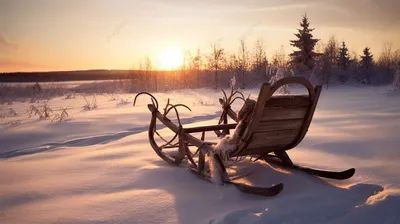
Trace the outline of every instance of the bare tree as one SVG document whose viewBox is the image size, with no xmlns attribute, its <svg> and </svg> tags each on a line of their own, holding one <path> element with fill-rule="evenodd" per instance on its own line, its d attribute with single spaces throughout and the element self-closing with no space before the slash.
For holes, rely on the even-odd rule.
<svg viewBox="0 0 400 224">
<path fill-rule="evenodd" d="M 353 64 L 351 65 L 355 67 L 357 66 L 360 59 L 359 60 L 359 55 L 354 51 L 352 51 L 351 55 L 350 64 Z"/>
<path fill-rule="evenodd" d="M 224 48 L 220 47 L 217 43 L 210 44 L 210 46 L 212 51 L 210 56 L 209 57 L 209 66 L 214 70 L 215 78 L 215 86 L 216 90 L 219 86 L 218 79 L 218 72 L 220 68 L 221 68 L 225 58 L 225 53 Z"/>
<path fill-rule="evenodd" d="M 332 65 L 335 65 L 336 64 L 339 53 L 339 43 L 335 36 L 331 36 L 324 50 L 324 55 L 325 53 L 328 57 L 329 61 Z"/>
<path fill-rule="evenodd" d="M 148 88 L 146 89 L 150 90 L 151 86 L 152 72 L 152 63 L 149 57 L 147 55 L 145 58 L 145 75 L 147 79 L 148 83 L 147 82 Z M 157 78 L 155 75 L 154 85 L 155 83 L 155 89 L 157 92 Z"/>
<path fill-rule="evenodd" d="M 132 93 L 135 92 L 136 89 L 134 84 L 136 83 L 134 82 L 140 82 L 140 81 L 137 76 L 137 71 L 136 73 L 135 67 L 136 66 L 132 65 L 129 71 L 129 75 L 128 75 L 130 80 L 130 84 L 129 89 L 128 91 Z M 121 84 L 123 81 L 121 77 L 120 82 Z M 138 85 L 136 86 L 141 86 L 139 85 Z"/>
<path fill-rule="evenodd" d="M 400 49 L 399 49 L 395 51 L 393 55 L 393 59 L 395 62 L 398 68 L 399 66 L 400 68 Z"/>
<path fill-rule="evenodd" d="M 261 73 L 265 71 L 268 63 L 267 59 L 264 45 L 264 41 L 262 39 L 258 39 L 255 44 L 253 51 L 253 64 L 252 69 L 258 73 Z"/>
<path fill-rule="evenodd" d="M 238 56 L 240 66 L 241 80 L 241 88 L 245 88 L 245 76 L 249 66 L 249 52 L 247 48 L 246 42 L 242 39 L 241 41 L 240 39 L 240 46 Z"/>
<path fill-rule="evenodd" d="M 227 69 L 228 71 L 234 73 L 235 75 L 238 71 L 240 67 L 240 65 L 238 57 L 234 53 L 230 55 L 229 56 L 227 62 Z"/>
<path fill-rule="evenodd" d="M 278 74 L 285 74 L 285 70 L 287 69 L 288 65 L 288 63 L 284 47 L 285 46 L 281 45 L 280 49 L 276 51 L 275 52 L 272 57 L 272 59 L 269 68 L 268 66 L 268 71 L 266 71 L 266 73 L 267 79 L 272 80 L 274 79 L 274 75 L 275 76 Z M 277 71 L 280 70 L 280 72 Z"/>
<path fill-rule="evenodd" d="M 327 87 L 328 87 L 333 71 L 332 72 L 333 67 L 337 64 L 337 60 L 339 53 L 339 44 L 337 40 L 334 36 L 331 36 L 327 44 L 324 49 L 322 57 L 322 73 L 324 81 Z"/>
<path fill-rule="evenodd" d="M 146 90 L 146 86 L 147 84 L 144 79 L 145 78 L 144 67 L 141 59 L 139 62 L 139 79 L 140 89 L 142 90 Z"/>
<path fill-rule="evenodd" d="M 393 59 L 395 64 L 396 64 L 397 68 L 399 68 L 400 66 L 400 49 L 399 49 L 395 51 L 393 55 Z"/>
<path fill-rule="evenodd" d="M 182 76 L 181 79 L 184 87 L 190 87 L 189 84 L 188 80 L 191 75 L 192 75 L 193 69 L 192 56 L 189 50 L 186 50 L 184 53 L 183 64 L 182 62 L 181 71 Z"/>
<path fill-rule="evenodd" d="M 196 71 L 197 79 L 197 87 L 200 88 L 200 71 L 202 64 L 202 57 L 200 52 L 200 48 L 198 48 L 197 51 L 196 56 L 194 57 L 192 62 L 195 70 Z"/>
<path fill-rule="evenodd" d="M 287 66 L 287 62 L 285 50 L 282 44 L 280 48 L 280 49 L 273 54 L 272 61 L 272 66 L 276 68 L 286 68 Z"/>
<path fill-rule="evenodd" d="M 383 76 L 385 80 L 386 81 L 390 81 L 393 77 L 394 74 L 396 70 L 397 65 L 395 61 L 395 52 L 391 49 L 393 48 L 393 44 L 388 42 L 385 42 L 383 46 L 381 54 L 377 62 L 377 66 L 380 72 L 381 79 Z"/>
<path fill-rule="evenodd" d="M 383 46 L 382 52 L 378 60 L 378 66 L 380 66 L 383 68 L 388 69 L 386 70 L 391 70 L 393 65 L 393 57 L 392 59 L 393 54 L 392 50 L 393 44 L 388 42 L 385 42 Z"/>
</svg>

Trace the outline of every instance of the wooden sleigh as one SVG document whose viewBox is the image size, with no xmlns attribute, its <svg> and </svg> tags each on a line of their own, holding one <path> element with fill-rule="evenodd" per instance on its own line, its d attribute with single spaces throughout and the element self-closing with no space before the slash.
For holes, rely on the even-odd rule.
<svg viewBox="0 0 400 224">
<path fill-rule="evenodd" d="M 293 163 L 286 151 L 296 147 L 304 138 L 310 125 L 320 94 L 322 87 L 318 86 L 313 87 L 311 83 L 304 78 L 296 77 L 288 77 L 280 80 L 273 85 L 267 83 L 262 85 L 255 107 L 248 124 L 243 134 L 235 146 L 234 150 L 229 153 L 228 158 L 233 159 L 248 156 L 261 160 L 289 168 L 300 170 L 315 176 L 334 179 L 346 179 L 352 177 L 355 172 L 354 168 L 340 172 L 320 170 L 298 166 Z M 179 165 L 184 161 L 193 172 L 204 179 L 211 181 L 210 177 L 205 170 L 205 156 L 212 156 L 220 173 L 221 183 L 233 184 L 241 190 L 248 193 L 266 196 L 273 196 L 279 194 L 283 188 L 282 182 L 271 187 L 257 187 L 236 182 L 228 175 L 223 161 L 219 155 L 212 152 L 212 147 L 215 143 L 205 141 L 205 132 L 213 132 L 219 137 L 229 134 L 229 130 L 235 129 L 238 123 L 228 124 L 228 117 L 237 122 L 237 115 L 229 106 L 237 99 L 245 100 L 241 93 L 232 91 L 228 98 L 224 91 L 225 99 L 220 99 L 223 109 L 222 115 L 218 125 L 184 128 L 181 124 L 177 107 L 190 108 L 182 104 L 173 105 L 168 102 L 162 114 L 159 110 L 158 102 L 151 94 L 143 92 L 136 95 L 134 105 L 138 96 L 142 94 L 146 94 L 152 96 L 152 104 L 147 105 L 152 115 L 148 135 L 150 144 L 159 157 L 173 165 Z M 283 86 L 290 84 L 301 84 L 308 90 L 308 95 L 281 95 L 273 96 L 274 92 Z M 156 130 L 157 119 L 176 134 L 171 140 L 165 140 Z M 171 121 L 167 116 L 171 111 L 175 112 L 178 125 Z M 166 142 L 160 146 L 155 140 L 155 134 Z M 177 149 L 174 154 L 166 153 L 165 149 Z M 190 151 L 189 147 L 198 148 L 195 152 Z M 202 133 L 200 138 L 194 136 L 195 133 Z"/>
</svg>

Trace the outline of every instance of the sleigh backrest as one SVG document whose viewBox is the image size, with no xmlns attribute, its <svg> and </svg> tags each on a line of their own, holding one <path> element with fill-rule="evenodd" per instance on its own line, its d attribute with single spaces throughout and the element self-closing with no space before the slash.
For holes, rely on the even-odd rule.
<svg viewBox="0 0 400 224">
<path fill-rule="evenodd" d="M 313 87 L 309 81 L 303 78 L 297 77 L 288 77 L 280 80 L 272 86 L 268 83 L 263 85 L 260 91 L 258 99 L 251 120 L 240 141 L 236 151 L 232 156 L 255 155 L 265 155 L 270 152 L 283 151 L 290 149 L 294 147 L 301 142 L 305 135 L 311 122 L 322 87 L 320 86 Z M 308 95 L 283 95 L 273 96 L 273 93 L 281 87 L 288 84 L 300 84 L 306 87 L 308 91 Z"/>
</svg>

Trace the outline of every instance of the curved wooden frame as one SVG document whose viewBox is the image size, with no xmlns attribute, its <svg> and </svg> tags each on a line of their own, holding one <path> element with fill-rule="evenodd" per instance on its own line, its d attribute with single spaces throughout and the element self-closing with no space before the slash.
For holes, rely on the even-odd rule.
<svg viewBox="0 0 400 224">
<path fill-rule="evenodd" d="M 263 84 L 260 90 L 256 105 L 251 119 L 249 125 L 244 133 L 241 142 L 243 142 L 239 145 L 238 150 L 233 153 L 232 156 L 237 156 L 244 152 L 252 139 L 255 128 L 258 124 L 261 118 L 263 111 L 263 109 L 268 100 L 272 98 L 273 94 L 281 87 L 285 85 L 292 84 L 300 84 L 307 88 L 310 103 L 305 116 L 302 127 L 295 141 L 282 148 L 269 151 L 274 152 L 285 151 L 293 148 L 297 146 L 302 140 L 305 136 L 307 132 L 313 116 L 322 88 L 322 86 L 317 86 L 314 88 L 311 83 L 307 80 L 303 78 L 299 77 L 288 77 L 282 79 L 277 82 L 272 86 L 269 83 Z M 234 111 L 230 111 L 226 114 L 234 114 Z"/>
<path fill-rule="evenodd" d="M 179 165 L 185 156 L 192 157 L 190 155 L 182 144 L 190 144 L 191 146 L 195 146 L 199 148 L 208 145 L 214 144 L 195 137 L 190 133 L 194 133 L 210 131 L 215 131 L 229 129 L 234 129 L 236 126 L 236 124 L 225 124 L 209 126 L 190 128 L 184 128 L 175 124 L 169 119 L 162 115 L 156 108 L 154 104 L 148 104 L 148 109 L 152 112 L 152 116 L 149 128 L 149 140 L 152 147 L 160 157 L 169 163 L 175 165 Z M 154 132 L 156 125 L 156 120 L 160 121 L 167 127 L 174 132 L 178 134 L 180 141 L 178 146 L 179 150 L 179 155 L 174 158 L 169 157 L 161 152 L 162 148 L 158 146 L 154 138 Z"/>
</svg>

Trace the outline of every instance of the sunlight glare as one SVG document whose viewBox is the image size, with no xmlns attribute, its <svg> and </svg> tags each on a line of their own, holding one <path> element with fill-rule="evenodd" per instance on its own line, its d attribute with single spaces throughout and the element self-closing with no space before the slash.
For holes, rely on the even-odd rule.
<svg viewBox="0 0 400 224">
<path fill-rule="evenodd" d="M 162 69 L 169 70 L 177 69 L 178 68 L 182 65 L 183 61 L 183 53 L 177 50 L 171 49 L 167 50 L 165 50 L 162 54 L 161 63 Z"/>
</svg>

